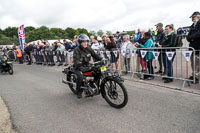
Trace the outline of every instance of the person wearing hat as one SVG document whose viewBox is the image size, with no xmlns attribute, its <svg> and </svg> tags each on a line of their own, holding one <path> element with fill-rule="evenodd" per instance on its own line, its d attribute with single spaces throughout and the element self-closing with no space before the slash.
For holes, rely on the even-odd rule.
<svg viewBox="0 0 200 133">
<path fill-rule="evenodd" d="M 81 87 L 83 79 L 83 73 L 86 72 L 91 71 L 89 63 L 92 56 L 96 61 L 100 61 L 103 59 L 98 55 L 97 55 L 91 47 L 88 47 L 89 38 L 88 36 L 84 34 L 80 34 L 78 37 L 78 41 L 80 45 L 74 49 L 73 59 L 74 63 L 73 65 L 74 69 L 74 73 L 76 74 L 77 78 L 76 83 L 77 83 L 76 87 L 77 93 L 77 98 L 82 98 L 83 87 L 82 89 Z"/>
<path fill-rule="evenodd" d="M 196 84 L 198 81 L 199 77 L 198 72 L 199 74 L 199 60 L 200 62 L 199 58 L 200 44 L 200 12 L 194 12 L 191 16 L 190 18 L 192 18 L 193 23 L 190 27 L 190 30 L 188 34 L 187 39 L 189 42 L 190 43 L 189 46 L 194 48 L 196 51 L 194 56 L 194 53 L 192 54 L 191 59 L 191 63 L 192 73 L 193 73 L 191 77 L 190 75 L 190 79 L 193 80 L 194 77 L 193 76 L 195 72 Z M 195 62 L 194 61 L 193 59 L 195 55 Z M 195 70 L 194 69 L 193 67 L 195 63 Z"/>
<path fill-rule="evenodd" d="M 159 47 L 162 46 L 163 41 L 165 37 L 165 33 L 163 29 L 163 24 L 161 23 L 157 23 L 159 24 L 155 25 L 157 29 L 157 35 L 155 35 L 155 47 Z M 161 52 L 159 55 L 158 59 L 159 63 L 159 68 L 158 72 L 155 73 L 157 74 L 162 74 L 163 71 L 162 70 L 163 67 L 162 62 L 162 57 L 161 59 L 162 55 L 162 50 L 159 49 L 158 51 Z"/>
</svg>

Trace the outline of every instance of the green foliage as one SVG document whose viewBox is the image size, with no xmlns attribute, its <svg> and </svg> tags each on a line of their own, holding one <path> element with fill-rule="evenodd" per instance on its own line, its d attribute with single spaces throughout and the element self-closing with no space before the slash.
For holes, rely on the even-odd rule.
<svg viewBox="0 0 200 133">
<path fill-rule="evenodd" d="M 135 34 L 135 31 L 126 31 L 127 34 L 131 36 Z"/>
<path fill-rule="evenodd" d="M 18 35 L 18 28 L 16 27 L 7 27 L 4 31 L 3 29 L 3 34 L 8 37 L 12 37 L 11 38 Z"/>
<path fill-rule="evenodd" d="M 66 38 L 73 39 L 76 34 L 76 30 L 72 28 L 69 27 L 65 29 L 65 32 Z"/>
<path fill-rule="evenodd" d="M 100 29 L 97 33 L 98 36 L 102 37 L 104 34 L 105 33 L 101 30 Z"/>
<path fill-rule="evenodd" d="M 89 36 L 97 36 L 97 33 L 94 31 L 90 31 L 89 34 Z"/>
<path fill-rule="evenodd" d="M 113 35 L 112 34 L 112 32 L 110 31 L 106 31 L 106 35 L 109 36 Z"/>
<path fill-rule="evenodd" d="M 2 37 L 1 35 L 0 44 L 3 45 L 9 45 L 15 43 L 15 44 L 19 44 L 19 42 L 18 38 L 14 37 L 13 38 L 9 37 L 7 37 L 3 35 Z"/>
<path fill-rule="evenodd" d="M 33 41 L 40 40 L 40 39 L 51 40 L 64 39 L 68 39 L 73 40 L 75 35 L 84 34 L 88 35 L 89 36 L 93 35 L 94 36 L 100 36 L 104 35 L 104 32 L 101 30 L 97 31 L 99 32 L 92 31 L 88 32 L 87 29 L 83 28 L 80 28 L 74 29 L 70 27 L 65 28 L 67 29 L 55 28 L 49 28 L 45 26 L 43 26 L 36 28 L 32 26 L 27 26 L 26 28 L 25 26 L 26 43 Z M 0 29 L 0 45 L 6 45 L 16 43 L 14 44 L 19 44 L 18 33 L 18 27 L 8 27 L 5 29 Z M 108 35 L 112 35 L 112 33 L 111 31 L 107 31 L 106 34 Z"/>
<path fill-rule="evenodd" d="M 25 26 L 25 32 L 29 32 L 35 30 L 35 28 L 31 26 L 27 26 L 26 28 Z"/>
</svg>

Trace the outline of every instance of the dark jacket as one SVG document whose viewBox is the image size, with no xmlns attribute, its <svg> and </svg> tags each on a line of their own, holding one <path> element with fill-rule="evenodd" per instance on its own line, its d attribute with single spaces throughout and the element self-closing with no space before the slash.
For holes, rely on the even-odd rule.
<svg viewBox="0 0 200 133">
<path fill-rule="evenodd" d="M 163 30 L 159 31 L 158 32 L 158 33 L 155 37 L 155 42 L 158 43 L 160 44 L 158 45 L 162 45 L 163 41 L 165 37 L 165 34 Z M 156 45 L 156 47 L 157 47 L 157 46 Z"/>
<path fill-rule="evenodd" d="M 30 55 L 30 53 L 33 49 L 33 47 L 29 45 L 30 46 L 25 47 L 24 51 L 26 52 L 24 53 Z"/>
<path fill-rule="evenodd" d="M 108 42 L 105 48 L 106 49 L 110 51 L 113 49 L 117 48 L 115 43 L 114 42 L 110 42 L 109 44 Z"/>
<path fill-rule="evenodd" d="M 116 43 L 113 41 L 109 43 L 108 42 L 105 48 L 106 50 L 110 51 L 110 53 L 111 57 L 115 57 L 114 53 L 112 52 L 117 49 Z M 106 56 L 107 58 L 107 55 Z M 118 57 L 117 56 L 117 58 L 118 58 Z"/>
<path fill-rule="evenodd" d="M 68 50 L 72 48 L 69 42 L 66 42 L 64 45 L 66 50 Z"/>
<path fill-rule="evenodd" d="M 188 33 L 187 39 L 190 43 L 190 45 L 189 46 L 194 48 L 196 50 L 200 50 L 200 19 L 194 27 L 194 24 L 191 25 L 189 35 Z"/>
<path fill-rule="evenodd" d="M 99 61 L 103 59 L 102 58 L 94 52 L 95 51 L 91 48 L 90 47 L 84 48 L 81 46 L 78 47 L 76 47 L 74 51 L 73 58 L 74 64 L 74 68 L 77 70 L 79 70 L 83 72 L 87 71 L 87 68 L 89 64 L 89 62 L 92 56 L 95 60 Z"/>
<path fill-rule="evenodd" d="M 164 41 L 163 39 L 162 47 L 164 48 L 171 47 L 175 47 L 176 35 L 177 34 L 172 33 L 172 34 L 165 36 Z M 165 51 L 175 51 L 175 49 L 170 49 L 170 48 L 166 50 L 162 50 Z"/>
<path fill-rule="evenodd" d="M 143 38 L 140 38 L 138 42 L 140 44 L 144 45 L 145 44 L 147 40 Z"/>
</svg>

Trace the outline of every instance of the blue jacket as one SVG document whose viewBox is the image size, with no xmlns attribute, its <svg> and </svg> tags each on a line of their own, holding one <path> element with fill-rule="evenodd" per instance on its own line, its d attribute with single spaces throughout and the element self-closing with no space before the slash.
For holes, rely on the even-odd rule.
<svg viewBox="0 0 200 133">
<path fill-rule="evenodd" d="M 141 37 L 141 35 L 142 35 L 140 31 L 139 33 L 138 31 L 137 36 L 134 40 L 136 42 L 138 42 Z"/>
<path fill-rule="evenodd" d="M 67 43 L 66 41 L 65 46 L 66 51 L 67 50 L 71 49 L 71 46 L 68 41 Z"/>
<path fill-rule="evenodd" d="M 154 43 L 152 38 L 148 39 L 144 45 L 141 45 L 141 48 L 154 48 Z M 151 60 L 154 59 L 154 56 L 152 52 L 149 52 L 154 50 L 152 49 L 148 49 L 147 52 L 148 50 L 146 57 L 147 60 Z"/>
</svg>

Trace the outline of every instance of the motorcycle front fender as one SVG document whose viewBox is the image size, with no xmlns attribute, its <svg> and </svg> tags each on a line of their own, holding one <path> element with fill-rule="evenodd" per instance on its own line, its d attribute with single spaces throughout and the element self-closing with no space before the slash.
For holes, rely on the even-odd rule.
<svg viewBox="0 0 200 133">
<path fill-rule="evenodd" d="M 101 90 L 102 97 L 104 98 L 105 90 L 104 88 L 105 82 L 111 79 L 117 82 L 119 82 L 123 83 L 124 82 L 124 78 L 123 80 L 122 78 L 118 76 L 113 75 L 111 76 L 105 77 L 102 81 L 100 86 Z"/>
</svg>

